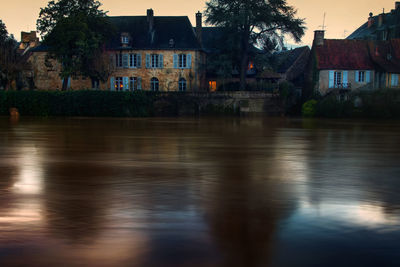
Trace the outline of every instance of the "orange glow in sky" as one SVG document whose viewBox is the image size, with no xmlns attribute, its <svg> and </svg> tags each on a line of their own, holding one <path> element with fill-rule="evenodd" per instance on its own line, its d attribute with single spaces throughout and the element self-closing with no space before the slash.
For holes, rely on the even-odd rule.
<svg viewBox="0 0 400 267">
<path fill-rule="evenodd" d="M 383 12 L 384 8 L 386 13 L 395 7 L 395 0 L 355 0 L 351 1 L 345 0 L 337 0 L 333 1 L 325 0 L 288 0 L 289 4 L 297 8 L 299 17 L 306 19 L 307 32 L 303 39 L 303 44 L 311 44 L 313 37 L 313 30 L 320 29 L 319 27 L 323 22 L 323 15 L 326 11 L 326 23 L 327 29 L 326 38 L 336 39 L 340 39 L 347 36 L 360 26 L 367 21 L 368 16 L 371 11 L 375 15 Z M 104 10 L 108 10 L 110 16 L 131 15 L 145 15 L 148 8 L 153 8 L 155 15 L 169 16 L 188 16 L 195 26 L 195 12 L 204 10 L 206 1 L 202 0 L 171 0 L 167 1 L 155 0 L 138 1 L 126 0 L 102 0 Z M 36 29 L 36 21 L 41 7 L 45 7 L 49 0 L 21 0 L 15 1 L 5 0 L 1 0 L 0 18 L 6 25 L 9 32 L 14 34 L 19 41 L 21 31 L 28 31 Z M 288 43 L 293 43 L 290 39 Z"/>
</svg>

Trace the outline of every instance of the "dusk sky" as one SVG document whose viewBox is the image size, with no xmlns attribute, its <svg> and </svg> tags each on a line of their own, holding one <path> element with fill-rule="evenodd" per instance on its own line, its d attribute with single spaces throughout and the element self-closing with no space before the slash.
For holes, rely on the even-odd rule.
<svg viewBox="0 0 400 267">
<path fill-rule="evenodd" d="M 388 12 L 395 7 L 395 1 L 391 0 L 337 0 L 333 1 L 319 0 L 288 0 L 288 3 L 298 9 L 298 16 L 306 19 L 307 32 L 303 39 L 303 44 L 311 44 L 313 37 L 313 31 L 317 29 L 322 25 L 324 12 L 326 12 L 326 21 L 327 29 L 326 38 L 342 38 L 348 35 L 367 20 L 369 12 L 373 12 L 374 15 L 382 13 L 383 9 Z M 195 18 L 195 12 L 204 10 L 206 1 L 200 0 L 171 0 L 167 1 L 153 0 L 140 1 L 124 0 L 102 0 L 104 10 L 108 10 L 110 16 L 133 15 L 144 15 L 149 7 L 154 9 L 155 15 L 188 16 L 194 26 Z M 9 32 L 14 34 L 19 41 L 20 37 L 20 31 L 36 30 L 36 21 L 40 8 L 47 6 L 48 0 L 21 0 L 15 1 L 5 0 L 1 0 L 0 18 L 6 25 Z M 289 39 L 289 43 L 293 42 Z"/>
</svg>

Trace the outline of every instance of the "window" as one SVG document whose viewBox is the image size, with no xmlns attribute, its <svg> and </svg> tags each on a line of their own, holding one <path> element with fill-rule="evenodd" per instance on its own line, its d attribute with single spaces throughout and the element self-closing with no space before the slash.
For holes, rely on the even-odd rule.
<svg viewBox="0 0 400 267">
<path fill-rule="evenodd" d="M 150 82 L 151 90 L 154 91 L 159 91 L 159 80 L 157 78 L 153 77 Z"/>
<path fill-rule="evenodd" d="M 129 44 L 129 37 L 128 36 L 124 36 L 124 34 L 121 38 L 121 43 L 124 44 Z"/>
<path fill-rule="evenodd" d="M 141 66 L 141 55 L 139 54 L 130 54 L 129 57 L 129 66 L 132 68 L 140 68 Z"/>
<path fill-rule="evenodd" d="M 115 90 L 118 91 L 123 91 L 123 78 L 121 77 L 116 77 L 115 80 Z"/>
<path fill-rule="evenodd" d="M 92 88 L 95 89 L 99 89 L 99 85 L 100 85 L 99 79 L 93 79 L 91 80 L 92 84 Z"/>
<path fill-rule="evenodd" d="M 141 87 L 141 78 L 137 77 L 130 77 L 129 82 L 129 86 L 130 90 L 139 90 L 143 89 Z"/>
<path fill-rule="evenodd" d="M 184 92 L 182 91 L 186 91 L 187 87 L 187 83 L 185 79 L 184 78 L 180 78 L 179 81 L 179 91 Z"/>
<path fill-rule="evenodd" d="M 364 82 L 365 82 L 365 71 L 359 71 L 358 74 L 358 82 L 361 82 L 359 83 Z"/>
<path fill-rule="evenodd" d="M 151 57 L 151 67 L 153 68 L 157 68 L 159 65 L 159 55 L 155 54 L 152 54 Z"/>
<path fill-rule="evenodd" d="M 191 54 L 174 54 L 173 57 L 173 62 L 174 68 L 178 68 L 182 69 L 186 68 L 190 69 L 191 68 L 191 64 L 192 56 Z"/>
<path fill-rule="evenodd" d="M 209 81 L 209 91 L 211 92 L 215 92 L 217 89 L 217 85 L 216 81 Z"/>
<path fill-rule="evenodd" d="M 178 64 L 179 68 L 186 68 L 187 66 L 187 58 L 186 54 L 181 54 L 180 53 L 179 58 Z"/>
<path fill-rule="evenodd" d="M 342 83 L 342 72 L 339 72 L 335 71 L 334 76 L 334 82 L 335 88 L 339 87 Z"/>
<path fill-rule="evenodd" d="M 121 53 L 117 53 L 115 59 L 116 57 L 116 67 L 121 68 L 123 65 L 123 55 Z"/>
</svg>

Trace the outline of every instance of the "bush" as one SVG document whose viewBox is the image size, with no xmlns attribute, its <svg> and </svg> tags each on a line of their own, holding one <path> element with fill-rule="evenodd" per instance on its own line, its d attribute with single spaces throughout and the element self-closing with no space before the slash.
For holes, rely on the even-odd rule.
<svg viewBox="0 0 400 267">
<path fill-rule="evenodd" d="M 302 115 L 305 117 L 314 117 L 316 114 L 316 109 L 317 101 L 312 99 L 304 103 L 302 107 Z"/>
</svg>

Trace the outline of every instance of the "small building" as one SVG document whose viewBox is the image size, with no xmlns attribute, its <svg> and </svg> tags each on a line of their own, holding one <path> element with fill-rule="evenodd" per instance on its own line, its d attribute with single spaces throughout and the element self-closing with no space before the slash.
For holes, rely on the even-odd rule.
<svg viewBox="0 0 400 267">
<path fill-rule="evenodd" d="M 386 87 L 391 88 L 399 88 L 400 60 L 400 39 L 388 41 L 359 40 L 347 39 L 342 40 L 328 39 L 324 39 L 324 31 L 315 31 L 315 36 L 309 64 L 312 82 L 314 89 L 324 95 L 333 91 L 343 93 L 350 92 L 356 90 L 369 90 L 382 88 Z"/>
</svg>

